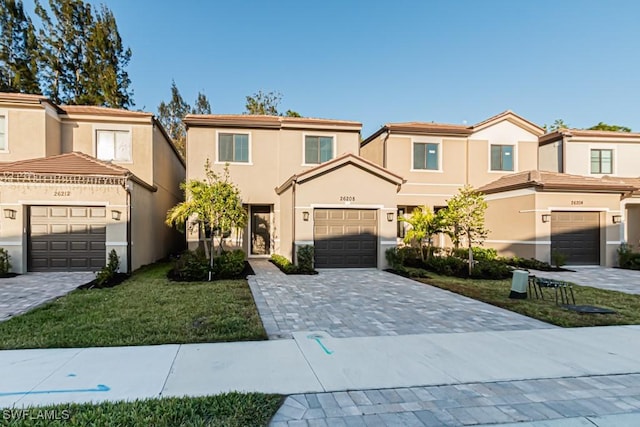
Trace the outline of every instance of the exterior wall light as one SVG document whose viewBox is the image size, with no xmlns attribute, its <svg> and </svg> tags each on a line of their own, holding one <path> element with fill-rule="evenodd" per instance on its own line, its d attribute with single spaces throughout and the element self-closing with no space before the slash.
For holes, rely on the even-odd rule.
<svg viewBox="0 0 640 427">
<path fill-rule="evenodd" d="M 16 217 L 17 210 L 6 208 L 4 210 L 4 217 L 8 219 L 14 220 Z"/>
<path fill-rule="evenodd" d="M 308 221 L 310 215 L 308 211 L 305 211 L 301 214 L 303 214 L 303 219 L 304 221 Z"/>
<path fill-rule="evenodd" d="M 620 224 L 622 221 L 622 216 L 620 215 L 613 215 L 612 218 L 613 223 L 616 224 Z"/>
<path fill-rule="evenodd" d="M 551 215 L 549 214 L 543 214 L 542 217 L 542 221 L 543 223 L 547 223 L 551 221 Z"/>
<path fill-rule="evenodd" d="M 394 213 L 392 212 L 388 212 L 387 215 L 387 221 L 392 222 L 394 218 Z"/>
<path fill-rule="evenodd" d="M 121 217 L 121 212 L 117 210 L 112 210 L 111 213 L 112 219 L 118 221 L 120 221 Z"/>
</svg>

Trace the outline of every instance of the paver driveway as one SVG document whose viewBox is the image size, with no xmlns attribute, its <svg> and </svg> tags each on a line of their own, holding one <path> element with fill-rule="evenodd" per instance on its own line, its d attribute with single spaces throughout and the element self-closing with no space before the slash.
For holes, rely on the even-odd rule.
<svg viewBox="0 0 640 427">
<path fill-rule="evenodd" d="M 12 278 L 6 278 L 0 279 L 0 321 L 6 320 L 11 317 L 25 312 L 52 299 L 65 295 L 79 286 L 89 282 L 95 278 L 95 274 L 91 272 L 49 272 L 45 273 L 30 273 Z"/>
<path fill-rule="evenodd" d="M 266 260 L 250 261 L 256 275 L 250 277 L 249 282 L 265 328 L 270 338 L 290 338 L 293 331 L 325 331 L 336 337 L 345 337 L 460 332 L 513 330 L 551 328 L 555 326 L 493 306 L 386 272 L 372 269 L 327 269 L 314 276 L 286 275 Z"/>
<path fill-rule="evenodd" d="M 640 294 L 640 271 L 631 270 L 616 268 L 611 268 L 596 266 L 568 266 L 566 268 L 574 271 L 549 272 L 530 270 L 532 274 L 541 277 L 571 282 L 581 285 L 633 294 Z"/>
</svg>

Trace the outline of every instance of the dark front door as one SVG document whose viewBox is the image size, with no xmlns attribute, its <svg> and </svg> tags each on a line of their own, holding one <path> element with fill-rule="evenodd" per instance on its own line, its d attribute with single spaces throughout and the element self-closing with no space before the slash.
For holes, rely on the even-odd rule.
<svg viewBox="0 0 640 427">
<path fill-rule="evenodd" d="M 314 233 L 315 267 L 320 268 L 354 268 L 377 267 L 377 225 L 378 219 L 376 210 L 347 209 L 314 209 Z"/>
<path fill-rule="evenodd" d="M 271 253 L 270 238 L 270 221 L 271 211 L 270 206 L 251 206 L 251 255 L 268 255 Z"/>
</svg>

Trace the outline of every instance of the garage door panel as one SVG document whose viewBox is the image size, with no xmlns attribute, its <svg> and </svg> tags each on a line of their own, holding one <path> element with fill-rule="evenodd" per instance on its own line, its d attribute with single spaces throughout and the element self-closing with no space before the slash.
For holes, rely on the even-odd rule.
<svg viewBox="0 0 640 427">
<path fill-rule="evenodd" d="M 600 216 L 599 212 L 552 212 L 551 217 L 551 249 L 567 256 L 567 264 L 599 264 L 600 260 Z"/>
<path fill-rule="evenodd" d="M 98 216 L 105 208 L 100 208 L 81 206 L 59 206 L 37 207 L 30 207 L 29 232 L 29 271 L 77 271 L 97 270 L 105 265 L 106 239 L 106 225 L 103 217 L 92 217 L 93 209 Z"/>
<path fill-rule="evenodd" d="M 373 210 L 351 209 L 314 209 L 314 230 L 315 262 L 317 268 L 377 267 L 377 211 Z"/>
<path fill-rule="evenodd" d="M 90 217 L 93 218 L 106 218 L 106 209 L 104 208 L 97 208 L 93 207 L 95 208 L 90 208 Z"/>
</svg>

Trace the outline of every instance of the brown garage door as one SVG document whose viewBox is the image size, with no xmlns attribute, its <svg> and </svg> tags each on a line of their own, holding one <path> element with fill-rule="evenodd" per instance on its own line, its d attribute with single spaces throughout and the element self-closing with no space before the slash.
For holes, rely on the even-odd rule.
<svg viewBox="0 0 640 427">
<path fill-rule="evenodd" d="M 599 212 L 552 212 L 551 217 L 551 247 L 552 251 L 557 251 L 566 255 L 568 264 L 600 264 L 600 216 Z"/>
<path fill-rule="evenodd" d="M 29 220 L 29 271 L 96 271 L 105 265 L 106 220 L 106 209 L 102 207 L 74 206 L 31 206 Z"/>
<path fill-rule="evenodd" d="M 377 267 L 377 210 L 341 209 L 314 209 L 314 232 L 315 264 L 316 268 L 354 268 Z"/>
</svg>

